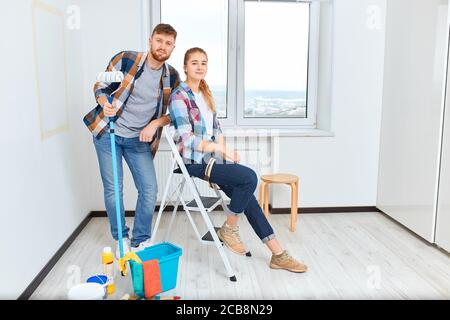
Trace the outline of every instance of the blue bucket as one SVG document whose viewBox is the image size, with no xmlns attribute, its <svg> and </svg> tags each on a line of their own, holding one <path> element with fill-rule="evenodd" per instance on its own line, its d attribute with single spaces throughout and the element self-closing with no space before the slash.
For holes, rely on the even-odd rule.
<svg viewBox="0 0 450 320">
<path fill-rule="evenodd" d="M 179 258 L 182 254 L 182 249 L 168 242 L 164 242 L 146 248 L 136 253 L 143 262 L 151 260 L 157 259 L 159 264 L 161 284 L 163 292 L 176 288 Z M 136 295 L 142 298 L 144 297 L 144 277 L 142 264 L 134 261 L 130 260 L 130 266 L 134 291 Z"/>
</svg>

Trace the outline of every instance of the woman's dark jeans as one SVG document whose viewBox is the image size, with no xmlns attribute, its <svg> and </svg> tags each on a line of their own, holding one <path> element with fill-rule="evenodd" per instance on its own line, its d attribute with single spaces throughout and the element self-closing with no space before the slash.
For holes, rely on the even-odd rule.
<svg viewBox="0 0 450 320">
<path fill-rule="evenodd" d="M 254 192 L 257 186 L 258 180 L 256 173 L 250 168 L 239 164 L 226 162 L 228 163 L 215 163 L 212 168 L 210 182 L 217 184 L 221 189 L 231 200 L 229 207 L 228 205 L 229 210 L 236 214 L 244 213 L 255 232 L 263 243 L 275 238 L 274 231 L 263 213 L 261 208 L 254 195 Z M 203 179 L 207 163 L 200 164 L 185 164 L 190 175 Z"/>
</svg>

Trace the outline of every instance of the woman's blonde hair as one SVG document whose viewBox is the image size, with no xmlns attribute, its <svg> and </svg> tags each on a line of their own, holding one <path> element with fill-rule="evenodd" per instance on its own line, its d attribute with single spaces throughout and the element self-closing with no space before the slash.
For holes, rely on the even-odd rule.
<svg viewBox="0 0 450 320">
<path fill-rule="evenodd" d="M 204 79 L 203 78 L 200 82 L 199 87 L 200 92 L 202 93 L 204 97 L 206 102 L 210 108 L 213 112 L 216 112 L 216 108 L 212 93 L 208 85 Z M 205 55 L 207 60 L 208 58 L 206 52 L 202 49 L 198 47 L 194 47 L 187 50 L 184 57 L 184 65 L 186 66 L 188 61 L 190 57 L 193 53 L 199 52 Z"/>
</svg>

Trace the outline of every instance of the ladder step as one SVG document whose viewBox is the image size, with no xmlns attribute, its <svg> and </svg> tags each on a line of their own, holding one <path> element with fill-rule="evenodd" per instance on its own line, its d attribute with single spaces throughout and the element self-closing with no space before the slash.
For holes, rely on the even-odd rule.
<svg viewBox="0 0 450 320">
<path fill-rule="evenodd" d="M 221 198 L 217 197 L 214 197 L 200 196 L 201 202 L 202 200 L 203 205 L 207 211 L 209 211 L 215 207 L 221 202 Z M 187 209 L 195 211 L 199 211 L 199 209 L 195 200 L 194 198 L 193 200 L 186 204 Z"/>
<path fill-rule="evenodd" d="M 202 240 L 207 241 L 214 241 L 210 232 L 209 230 L 202 238 Z M 217 234 L 217 231 L 221 228 L 219 227 L 214 227 L 214 228 Z M 220 239 L 219 240 L 222 242 Z"/>
</svg>

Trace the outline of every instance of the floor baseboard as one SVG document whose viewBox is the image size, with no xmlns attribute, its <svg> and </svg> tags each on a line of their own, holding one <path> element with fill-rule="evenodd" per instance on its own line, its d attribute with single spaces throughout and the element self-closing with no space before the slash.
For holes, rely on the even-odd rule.
<svg viewBox="0 0 450 320">
<path fill-rule="evenodd" d="M 341 213 L 364 212 L 382 212 L 374 206 L 356 206 L 352 207 L 312 207 L 298 208 L 298 214 L 306 214 L 327 213 Z M 269 206 L 269 210 L 273 214 L 290 214 L 292 208 L 273 208 L 271 211 Z"/>
<path fill-rule="evenodd" d="M 23 292 L 16 300 L 28 300 L 44 279 L 56 264 L 69 247 L 82 231 L 91 219 L 91 214 L 88 214 L 64 243 L 53 256 Z"/>
<path fill-rule="evenodd" d="M 329 213 L 340 213 L 363 212 L 382 212 L 374 206 L 357 206 L 353 207 L 312 207 L 298 208 L 298 214 L 306 214 Z M 269 203 L 269 212 L 272 214 L 291 214 L 291 208 L 273 208 Z M 106 211 L 91 211 L 90 216 L 93 217 L 107 217 Z M 134 217 L 136 211 L 128 210 L 124 212 L 126 217 Z M 173 211 L 174 207 L 172 206 L 166 206 L 163 212 Z M 222 207 L 219 205 L 217 208 L 218 211 L 223 211 Z M 182 205 L 178 206 L 178 211 L 183 210 Z M 159 206 L 156 206 L 155 213 L 159 212 Z"/>
</svg>

